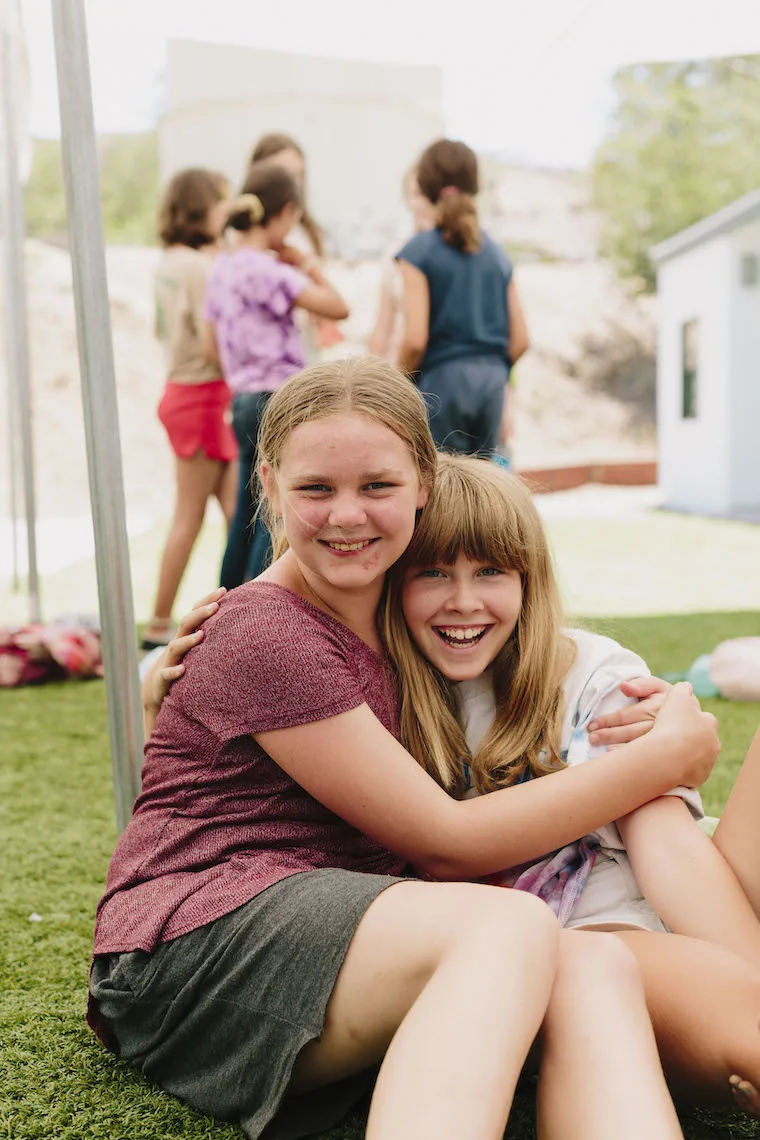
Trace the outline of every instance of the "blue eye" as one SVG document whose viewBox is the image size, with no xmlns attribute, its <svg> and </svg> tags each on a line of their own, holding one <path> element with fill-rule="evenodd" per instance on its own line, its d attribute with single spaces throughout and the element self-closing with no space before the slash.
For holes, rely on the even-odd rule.
<svg viewBox="0 0 760 1140">
<path fill-rule="evenodd" d="M 364 490 L 368 490 L 372 491 L 389 489 L 395 485 L 390 483 L 384 482 L 372 482 L 365 486 Z"/>
<path fill-rule="evenodd" d="M 419 578 L 434 578 L 443 577 L 444 573 L 440 569 L 434 568 L 429 568 L 419 572 Z"/>
<path fill-rule="evenodd" d="M 324 484 L 311 484 L 299 486 L 297 489 L 302 492 L 321 492 L 319 493 L 329 492 L 330 488 Z"/>
<path fill-rule="evenodd" d="M 478 573 L 483 576 L 493 576 L 500 575 L 504 572 L 500 569 L 495 567 L 483 567 Z"/>
</svg>

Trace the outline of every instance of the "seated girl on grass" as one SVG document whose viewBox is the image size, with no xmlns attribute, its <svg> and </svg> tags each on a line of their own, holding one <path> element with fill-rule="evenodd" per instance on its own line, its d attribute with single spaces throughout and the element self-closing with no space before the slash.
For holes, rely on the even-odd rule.
<svg viewBox="0 0 760 1140">
<path fill-rule="evenodd" d="M 529 492 L 520 480 L 476 459 L 442 455 L 430 501 L 406 553 L 392 571 L 383 633 L 402 679 L 402 739 L 414 756 L 451 794 L 468 797 L 519 784 L 566 766 L 582 764 L 605 750 L 595 739 L 596 722 L 626 706 L 619 686 L 647 672 L 644 661 L 609 638 L 579 630 L 564 630 L 546 534 Z M 760 1079 L 760 853 L 755 812 L 760 800 L 760 738 L 758 734 L 712 843 L 694 821 L 703 814 L 697 791 L 680 787 L 579 840 L 561 799 L 536 832 L 515 832 L 510 866 L 517 869 L 500 880 L 542 894 L 567 928 L 619 930 L 642 965 L 652 1017 L 668 1075 L 690 1099 L 734 1096 L 741 1109 L 757 1109 L 752 1087 L 735 1074 Z"/>
<path fill-rule="evenodd" d="M 510 786 L 516 801 L 525 805 L 521 826 L 512 826 L 507 865 L 517 870 L 487 879 L 541 893 L 567 927 L 617 931 L 638 959 L 665 1068 L 673 1087 L 690 1102 L 733 1100 L 743 1111 L 757 1112 L 755 1087 L 760 1077 L 760 849 L 755 815 L 760 796 L 760 733 L 753 744 L 712 843 L 695 823 L 702 807 L 696 791 L 681 787 L 584 836 L 557 777 L 544 788 L 557 793 L 538 816 L 530 810 L 530 784 L 562 767 L 582 765 L 604 751 L 597 727 L 631 719 L 619 686 L 646 673 L 645 662 L 610 639 L 579 630 L 563 631 L 558 593 L 542 523 L 524 484 L 488 463 L 462 457 L 440 456 L 436 484 L 406 553 L 393 568 L 384 616 L 384 638 L 402 679 L 401 728 L 404 745 L 443 787 L 460 799 Z M 625 779 L 625 749 L 607 756 Z M 183 645 L 177 641 L 166 658 L 176 661 Z M 166 669 L 166 681 L 183 666 Z"/>
</svg>

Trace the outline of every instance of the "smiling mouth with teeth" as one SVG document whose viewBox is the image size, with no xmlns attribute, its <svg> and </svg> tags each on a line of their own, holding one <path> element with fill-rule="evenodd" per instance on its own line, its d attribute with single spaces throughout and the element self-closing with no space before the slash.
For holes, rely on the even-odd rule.
<svg viewBox="0 0 760 1140">
<path fill-rule="evenodd" d="M 374 544 L 378 540 L 376 538 L 361 540 L 354 543 L 322 540 L 322 544 L 327 546 L 331 549 L 340 553 L 353 553 L 365 549 Z"/>
<path fill-rule="evenodd" d="M 469 627 L 459 626 L 447 627 L 433 626 L 436 633 L 445 644 L 456 647 L 469 647 L 478 643 L 489 629 L 489 625 L 482 625 Z"/>
</svg>

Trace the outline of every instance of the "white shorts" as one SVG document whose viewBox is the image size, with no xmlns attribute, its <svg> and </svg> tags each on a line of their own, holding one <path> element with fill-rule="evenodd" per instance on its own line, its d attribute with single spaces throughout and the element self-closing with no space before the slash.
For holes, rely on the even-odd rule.
<svg viewBox="0 0 760 1140">
<path fill-rule="evenodd" d="M 581 897 L 575 907 L 567 924 L 567 929 L 588 929 L 597 930 L 636 929 L 663 932 L 668 930 L 643 896 L 635 880 L 627 854 L 623 851 L 601 846 Z"/>
</svg>

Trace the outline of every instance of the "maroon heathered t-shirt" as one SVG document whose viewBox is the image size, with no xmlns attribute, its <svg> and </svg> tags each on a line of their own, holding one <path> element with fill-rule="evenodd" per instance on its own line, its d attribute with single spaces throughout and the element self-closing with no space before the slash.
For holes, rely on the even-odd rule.
<svg viewBox="0 0 760 1140">
<path fill-rule="evenodd" d="M 233 591 L 222 600 L 218 613 L 204 625 L 204 640 L 186 656 L 187 673 L 171 687 L 146 748 L 141 791 L 129 824 L 118 843 L 109 867 L 106 890 L 97 910 L 94 954 L 138 950 L 152 952 L 156 946 L 229 913 L 275 882 L 297 872 L 329 867 L 392 875 L 403 873 L 407 864 L 328 810 L 291 779 L 252 738 L 252 734 L 324 720 L 366 703 L 390 733 L 398 735 L 398 695 L 394 669 L 345 626 L 289 590 L 270 583 L 252 582 Z"/>
</svg>

